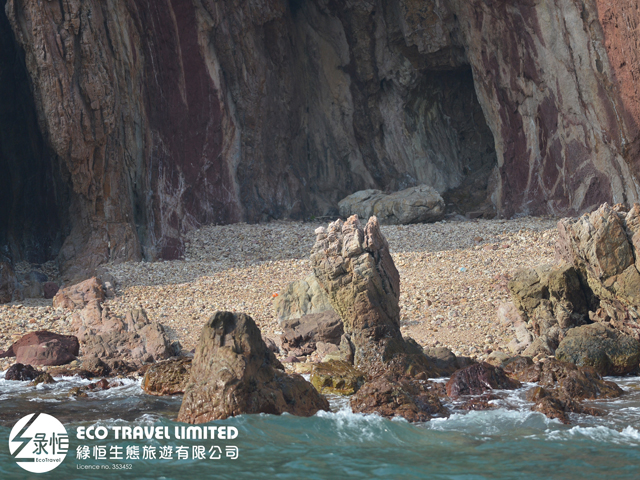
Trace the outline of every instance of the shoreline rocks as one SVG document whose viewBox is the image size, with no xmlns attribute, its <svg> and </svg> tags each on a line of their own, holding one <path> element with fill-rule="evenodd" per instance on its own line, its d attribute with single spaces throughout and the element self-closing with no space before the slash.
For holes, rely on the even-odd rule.
<svg viewBox="0 0 640 480">
<path fill-rule="evenodd" d="M 192 364 L 190 377 L 177 420 L 186 423 L 202 423 L 247 413 L 264 413 L 279 414 L 287 412 L 293 415 L 310 416 L 321 410 L 329 410 L 328 402 L 313 386 L 299 375 L 285 373 L 282 365 L 264 343 L 258 328 L 250 317 L 242 313 L 218 312 L 203 327 L 199 343 Z"/>
<path fill-rule="evenodd" d="M 76 359 L 79 353 L 79 343 L 77 337 L 68 335 L 62 335 L 46 331 L 39 331 L 29 333 L 18 340 L 5 352 L 0 355 L 0 358 L 12 357 L 16 356 L 16 362 L 22 364 L 48 366 L 64 365 Z"/>
</svg>

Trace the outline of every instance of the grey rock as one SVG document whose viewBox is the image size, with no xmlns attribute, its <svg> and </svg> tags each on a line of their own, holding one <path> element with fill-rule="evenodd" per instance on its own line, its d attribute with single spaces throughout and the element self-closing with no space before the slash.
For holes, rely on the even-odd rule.
<svg viewBox="0 0 640 480">
<path fill-rule="evenodd" d="M 445 204 L 443 199 L 433 187 L 426 185 L 420 185 L 387 195 L 377 190 L 368 190 L 357 192 L 345 198 L 339 202 L 340 214 L 345 217 L 356 215 L 360 218 L 366 220 L 375 215 L 381 224 L 388 224 L 393 225 L 434 222 L 443 219 L 445 211 Z"/>
</svg>

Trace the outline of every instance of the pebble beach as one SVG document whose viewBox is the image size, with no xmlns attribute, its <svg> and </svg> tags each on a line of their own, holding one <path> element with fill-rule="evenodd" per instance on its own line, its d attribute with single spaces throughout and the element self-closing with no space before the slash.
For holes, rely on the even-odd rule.
<svg viewBox="0 0 640 480">
<path fill-rule="evenodd" d="M 499 305 L 510 300 L 506 282 L 519 269 L 553 262 L 557 219 L 548 217 L 523 217 L 510 220 L 445 221 L 427 224 L 382 227 L 401 278 L 401 323 L 403 335 L 411 337 L 425 347 L 442 346 L 450 348 L 455 354 L 483 358 L 491 351 L 504 350 L 515 334 L 510 324 L 500 322 L 496 314 Z M 273 300 L 292 281 L 305 278 L 311 271 L 309 254 L 315 240 L 314 230 L 325 223 L 278 221 L 265 224 L 239 224 L 205 227 L 187 234 L 184 260 L 128 263 L 106 266 L 106 271 L 116 283 L 115 295 L 104 304 L 114 313 L 123 315 L 132 308 L 145 308 L 149 318 L 162 324 L 172 340 L 179 340 L 184 350 L 195 349 L 203 323 L 217 310 L 245 312 L 255 320 L 265 336 L 274 337 L 281 333 L 274 311 Z M 53 308 L 51 300 L 27 299 L 0 306 L 0 349 L 4 350 L 25 333 L 44 329 L 63 334 L 72 334 L 69 325 L 71 312 Z M 0 370 L 8 368 L 12 359 L 0 360 Z M 19 263 L 16 268 L 26 269 L 35 267 Z"/>
</svg>

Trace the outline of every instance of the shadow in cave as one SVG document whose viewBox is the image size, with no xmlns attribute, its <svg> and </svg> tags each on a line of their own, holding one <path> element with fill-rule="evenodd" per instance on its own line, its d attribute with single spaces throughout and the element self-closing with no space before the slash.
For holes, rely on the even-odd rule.
<svg viewBox="0 0 640 480">
<path fill-rule="evenodd" d="M 27 261 L 33 263 L 42 263 L 52 259 L 57 255 L 63 239 L 61 218 L 64 218 L 64 184 L 57 180 L 60 176 L 55 170 L 56 159 L 47 146 L 38 124 L 35 105 L 22 50 L 16 42 L 4 8 L 6 2 L 2 1 L 0 5 L 0 260 Z"/>
</svg>

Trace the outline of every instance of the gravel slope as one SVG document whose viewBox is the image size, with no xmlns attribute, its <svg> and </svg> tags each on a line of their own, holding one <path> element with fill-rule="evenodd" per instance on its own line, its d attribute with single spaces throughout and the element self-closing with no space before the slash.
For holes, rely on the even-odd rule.
<svg viewBox="0 0 640 480">
<path fill-rule="evenodd" d="M 401 277 L 401 330 L 425 346 L 444 345 L 461 354 L 479 356 L 487 349 L 505 349 L 513 334 L 510 325 L 499 325 L 495 312 L 500 303 L 509 301 L 505 280 L 520 268 L 553 262 L 557 220 L 552 218 L 526 217 L 512 220 L 488 220 L 382 227 Z M 315 239 L 314 231 L 318 223 L 275 222 L 255 225 L 240 224 L 206 227 L 188 234 L 185 260 L 167 262 L 133 263 L 107 266 L 107 271 L 117 280 L 117 296 L 105 302 L 112 312 L 123 314 L 132 307 L 144 307 L 150 319 L 163 323 L 172 338 L 180 340 L 184 348 L 190 350 L 195 347 L 202 326 L 207 318 L 217 310 L 243 311 L 251 315 L 266 335 L 275 335 L 279 332 L 273 309 L 273 297 L 291 281 L 304 278 L 311 270 L 308 256 Z M 68 312 L 52 309 L 50 300 L 30 299 L 22 302 L 0 306 L 0 349 L 5 349 L 24 333 L 44 328 L 61 333 L 68 333 Z"/>
</svg>

